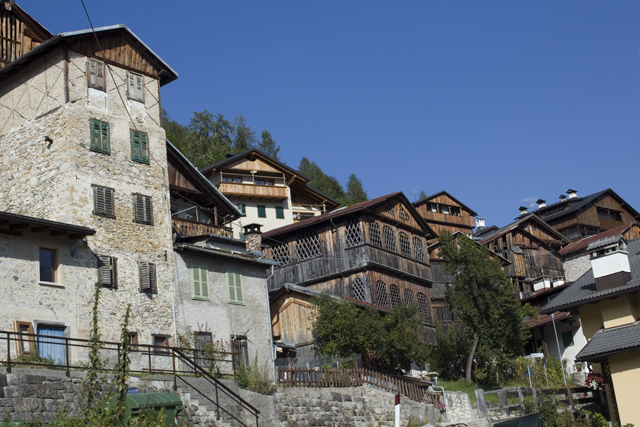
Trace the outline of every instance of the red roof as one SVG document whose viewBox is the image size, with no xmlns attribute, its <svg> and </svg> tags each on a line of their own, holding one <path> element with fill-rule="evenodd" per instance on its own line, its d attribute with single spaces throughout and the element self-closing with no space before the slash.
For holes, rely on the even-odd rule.
<svg viewBox="0 0 640 427">
<path fill-rule="evenodd" d="M 627 231 L 636 221 L 632 221 L 634 222 L 627 223 L 614 228 L 586 238 L 571 244 L 559 251 L 560 254 L 565 256 L 569 254 L 574 253 L 586 249 L 589 244 L 596 241 L 604 238 L 613 236 L 620 235 Z"/>
<path fill-rule="evenodd" d="M 535 318 L 526 319 L 525 322 L 528 326 L 533 327 L 541 326 L 548 323 L 552 321 L 550 314 L 545 314 L 543 315 L 539 315 Z M 572 315 L 568 312 L 554 312 L 554 320 L 560 320 L 571 316 Z"/>
<path fill-rule="evenodd" d="M 341 208 L 295 223 L 288 225 L 263 233 L 261 237 L 266 238 L 312 225 L 334 218 L 366 210 L 383 203 L 393 198 L 400 197 L 405 200 L 408 208 L 412 211 L 413 215 L 417 222 L 430 232 L 434 236 L 438 236 L 418 213 L 402 192 L 396 192 L 391 194 L 373 199 L 354 205 Z"/>
</svg>

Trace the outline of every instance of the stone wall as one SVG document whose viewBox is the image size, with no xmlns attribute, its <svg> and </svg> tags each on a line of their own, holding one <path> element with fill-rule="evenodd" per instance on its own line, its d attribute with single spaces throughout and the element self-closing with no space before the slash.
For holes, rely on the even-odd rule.
<svg viewBox="0 0 640 427">
<path fill-rule="evenodd" d="M 447 422 L 464 422 L 477 419 L 477 410 L 472 407 L 468 393 L 445 391 L 446 419 Z"/>
<path fill-rule="evenodd" d="M 567 282 L 572 282 L 576 280 L 589 270 L 591 269 L 591 265 L 590 258 L 588 253 L 580 253 L 580 254 L 567 257 L 563 262 L 563 267 L 565 271 L 565 278 Z"/>
</svg>

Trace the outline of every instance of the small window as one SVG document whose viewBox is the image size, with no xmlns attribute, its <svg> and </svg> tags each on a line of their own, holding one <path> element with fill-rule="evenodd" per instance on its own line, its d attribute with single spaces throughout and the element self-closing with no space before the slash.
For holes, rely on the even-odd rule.
<svg viewBox="0 0 640 427">
<path fill-rule="evenodd" d="M 461 209 L 458 207 L 453 207 L 453 205 L 450 209 L 451 211 L 451 215 L 457 216 L 461 216 Z"/>
<path fill-rule="evenodd" d="M 431 212 L 436 213 L 438 212 L 438 208 L 437 204 L 429 203 L 427 205 L 427 210 Z"/>
<path fill-rule="evenodd" d="M 259 205 L 257 206 L 258 212 L 258 217 L 261 218 L 266 218 L 266 207 L 263 205 Z"/>
<path fill-rule="evenodd" d="M 450 214 L 450 207 L 446 205 L 440 205 L 440 206 L 441 213 L 448 215 Z"/>
<path fill-rule="evenodd" d="M 92 119 L 90 124 L 91 130 L 91 150 L 97 152 L 110 155 L 110 131 L 108 123 L 96 119 Z"/>
<path fill-rule="evenodd" d="M 369 243 L 374 246 L 381 247 L 382 247 L 382 243 L 379 224 L 377 222 L 373 221 L 369 223 Z"/>
<path fill-rule="evenodd" d="M 407 257 L 411 257 L 412 254 L 410 242 L 409 238 L 407 234 L 403 232 L 399 232 L 399 238 L 400 248 L 402 256 Z"/>
<path fill-rule="evenodd" d="M 148 137 L 146 133 L 131 130 L 131 140 L 132 160 L 138 162 L 142 163 L 149 164 L 149 154 Z"/>
<path fill-rule="evenodd" d="M 259 185 L 274 186 L 274 180 L 272 179 L 256 178 L 254 182 L 256 184 L 254 185 Z"/>
<path fill-rule="evenodd" d="M 35 347 L 35 342 L 34 337 L 25 334 L 34 334 L 33 325 L 29 322 L 22 322 L 16 321 L 15 326 L 16 332 L 20 333 L 19 339 L 16 343 L 18 355 L 31 353 Z"/>
<path fill-rule="evenodd" d="M 138 334 L 137 332 L 128 332 L 129 340 L 129 342 L 131 350 L 138 350 L 139 339 Z"/>
<path fill-rule="evenodd" d="M 152 201 L 151 197 L 139 194 L 133 194 L 134 202 L 134 218 L 135 222 L 151 225 L 153 225 L 153 210 Z"/>
<path fill-rule="evenodd" d="M 284 219 L 284 208 L 280 206 L 276 206 L 275 208 L 276 212 L 276 218 L 279 219 Z"/>
<path fill-rule="evenodd" d="M 91 88 L 103 91 L 106 91 L 106 88 L 104 75 L 105 75 L 104 71 L 105 63 L 101 62 L 91 59 L 90 58 L 87 64 L 88 69 L 87 73 L 88 81 L 88 87 Z"/>
<path fill-rule="evenodd" d="M 56 251 L 52 249 L 40 248 L 39 253 L 40 282 L 56 283 L 57 264 L 57 260 Z"/>
<path fill-rule="evenodd" d="M 364 283 L 361 278 L 357 278 L 353 281 L 352 288 L 352 297 L 358 300 L 367 302 L 365 287 Z"/>
<path fill-rule="evenodd" d="M 573 336 L 573 332 L 571 331 L 566 331 L 561 333 L 562 337 L 563 347 L 567 348 L 574 345 Z"/>
<path fill-rule="evenodd" d="M 157 293 L 156 265 L 154 263 L 146 262 L 139 262 L 139 268 L 140 290 L 142 292 Z"/>
<path fill-rule="evenodd" d="M 307 259 L 321 255 L 321 248 L 318 236 L 316 231 L 310 231 L 301 235 L 300 235 L 295 244 L 296 257 L 298 261 L 302 260 Z"/>
<path fill-rule="evenodd" d="M 240 203 L 239 202 L 236 206 L 239 211 L 244 215 L 246 215 L 246 204 Z"/>
<path fill-rule="evenodd" d="M 376 299 L 377 305 L 385 307 L 389 307 L 389 303 L 387 291 L 385 283 L 381 281 L 377 281 L 376 286 Z"/>
<path fill-rule="evenodd" d="M 198 265 L 192 265 L 190 268 L 192 295 L 192 299 L 203 300 L 209 300 L 208 270 L 206 266 Z"/>
<path fill-rule="evenodd" d="M 396 285 L 392 284 L 390 286 L 390 296 L 391 304 L 392 308 L 400 307 L 402 303 L 401 300 L 401 296 L 399 288 Z"/>
<path fill-rule="evenodd" d="M 386 249 L 393 252 L 396 252 L 396 236 L 394 230 L 390 227 L 385 225 L 383 228 L 383 234 L 384 238 L 385 248 Z"/>
<path fill-rule="evenodd" d="M 110 188 L 93 185 L 94 199 L 94 207 L 93 214 L 113 218 L 115 218 L 114 199 L 114 189 Z"/>
<path fill-rule="evenodd" d="M 350 219 L 346 224 L 345 229 L 345 242 L 347 247 L 351 247 L 359 245 L 364 243 L 364 238 L 360 224 L 360 222 L 356 219 Z"/>
<path fill-rule="evenodd" d="M 98 279 L 101 286 L 113 288 L 117 288 L 117 260 L 115 257 L 99 255 L 98 258 Z"/>
<path fill-rule="evenodd" d="M 418 237 L 413 237 L 413 244 L 414 258 L 419 261 L 424 262 L 424 255 L 423 244 L 422 240 Z"/>
<path fill-rule="evenodd" d="M 291 258 L 288 243 L 281 243 L 273 246 L 271 250 L 272 258 L 276 261 L 283 265 L 290 264 Z"/>
<path fill-rule="evenodd" d="M 135 73 L 128 72 L 128 81 L 127 94 L 129 99 L 135 100 L 140 102 L 144 102 L 144 76 Z"/>
<path fill-rule="evenodd" d="M 228 302 L 232 304 L 237 304 L 244 305 L 243 295 L 242 276 L 238 273 L 230 270 L 226 270 L 225 273 L 226 280 L 228 293 Z"/>
<path fill-rule="evenodd" d="M 407 306 L 411 305 L 415 303 L 414 295 L 413 292 L 409 289 L 405 289 L 404 296 L 404 302 L 406 306 Z"/>
<path fill-rule="evenodd" d="M 242 182 L 242 178 L 237 176 L 223 176 L 222 178 L 222 182 L 224 183 L 228 183 L 241 184 Z"/>
<path fill-rule="evenodd" d="M 157 352 L 168 352 L 169 340 L 169 336 L 165 335 L 152 335 L 153 341 L 154 351 Z"/>
<path fill-rule="evenodd" d="M 248 342 L 246 336 L 232 336 L 231 339 L 232 343 L 233 359 L 234 365 L 241 363 L 248 367 L 249 361 Z"/>
</svg>

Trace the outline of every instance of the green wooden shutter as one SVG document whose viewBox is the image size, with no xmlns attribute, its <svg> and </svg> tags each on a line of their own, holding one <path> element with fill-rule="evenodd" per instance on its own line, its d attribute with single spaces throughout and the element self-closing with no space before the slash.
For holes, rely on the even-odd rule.
<svg viewBox="0 0 640 427">
<path fill-rule="evenodd" d="M 228 301 L 230 302 L 234 302 L 236 301 L 235 290 L 234 275 L 232 272 L 226 271 L 225 274 L 226 281 L 227 285 L 228 295 Z"/>
<path fill-rule="evenodd" d="M 209 299 L 208 275 L 208 269 L 206 268 L 200 268 L 200 281 L 201 289 L 200 287 L 202 298 L 205 299 Z"/>
<path fill-rule="evenodd" d="M 239 273 L 234 273 L 236 294 L 236 301 L 239 303 L 243 303 L 243 296 L 242 281 L 242 277 Z"/>
<path fill-rule="evenodd" d="M 90 124 L 91 130 L 91 150 L 96 151 L 102 151 L 100 121 L 93 119 Z"/>
<path fill-rule="evenodd" d="M 110 139 L 109 124 L 106 122 L 100 122 L 101 124 L 101 143 L 102 150 L 101 150 L 103 153 L 110 154 Z"/>
<path fill-rule="evenodd" d="M 191 272 L 192 292 L 192 297 L 195 298 L 202 298 L 201 287 L 200 272 L 200 268 L 196 267 L 191 267 L 190 272 Z"/>
<path fill-rule="evenodd" d="M 145 163 L 149 163 L 149 155 L 148 138 L 146 133 L 140 133 L 141 149 L 141 161 Z"/>
<path fill-rule="evenodd" d="M 228 293 L 228 298 L 230 303 L 243 304 L 242 276 L 240 274 L 230 271 L 225 271 Z"/>
</svg>

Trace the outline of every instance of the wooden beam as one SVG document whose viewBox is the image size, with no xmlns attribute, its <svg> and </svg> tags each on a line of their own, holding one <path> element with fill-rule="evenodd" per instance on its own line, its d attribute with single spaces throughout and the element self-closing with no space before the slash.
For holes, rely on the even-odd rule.
<svg viewBox="0 0 640 427">
<path fill-rule="evenodd" d="M 10 230 L 15 230 L 27 228 L 30 226 L 27 224 L 9 224 Z"/>
</svg>

